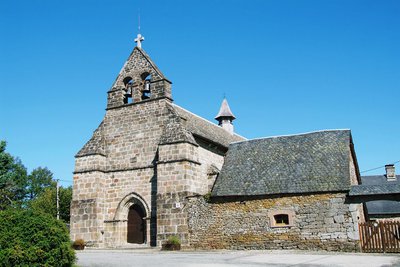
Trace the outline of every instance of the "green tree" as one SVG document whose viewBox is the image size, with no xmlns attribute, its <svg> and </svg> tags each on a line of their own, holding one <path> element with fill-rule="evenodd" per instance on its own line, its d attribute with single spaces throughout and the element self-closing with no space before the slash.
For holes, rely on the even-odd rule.
<svg viewBox="0 0 400 267">
<path fill-rule="evenodd" d="M 46 188 L 51 187 L 55 187 L 56 183 L 53 179 L 53 174 L 50 170 L 45 167 L 44 168 L 40 167 L 39 167 L 35 169 L 28 175 L 27 180 L 27 186 L 26 191 L 28 200 L 31 200 L 35 198 L 45 190 Z"/>
<path fill-rule="evenodd" d="M 30 202 L 30 207 L 35 210 L 38 210 L 42 212 L 50 215 L 54 218 L 56 218 L 57 214 L 56 197 L 57 199 L 56 192 L 56 186 L 52 187 L 49 187 L 45 189 L 43 193 L 42 193 L 35 199 Z M 69 223 L 70 219 L 70 205 L 72 198 L 72 186 L 66 188 L 62 187 L 59 188 L 59 205 L 60 217 L 64 222 Z"/>
<path fill-rule="evenodd" d="M 5 151 L 6 147 L 6 141 L 0 141 L 0 210 L 3 210 L 8 207 L 13 206 L 22 206 L 26 193 L 27 177 L 27 173 L 26 169 L 23 165 L 19 159 L 15 158 Z"/>
</svg>

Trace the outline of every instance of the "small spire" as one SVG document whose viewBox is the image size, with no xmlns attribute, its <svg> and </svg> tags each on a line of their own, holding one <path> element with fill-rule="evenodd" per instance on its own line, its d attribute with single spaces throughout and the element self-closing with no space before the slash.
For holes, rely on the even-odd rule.
<svg viewBox="0 0 400 267">
<path fill-rule="evenodd" d="M 137 38 L 133 40 L 137 43 L 137 47 L 140 48 L 141 48 L 141 42 L 145 40 L 145 38 L 139 33 L 137 36 Z"/>
<path fill-rule="evenodd" d="M 234 121 L 235 117 L 230 109 L 230 108 L 226 99 L 227 98 L 224 98 L 221 105 L 219 112 L 215 118 L 215 119 L 219 121 L 222 117 L 231 118 L 232 121 L 233 119 Z"/>
<path fill-rule="evenodd" d="M 235 117 L 230 109 L 230 108 L 226 99 L 227 98 L 224 98 L 221 105 L 219 112 L 215 118 L 219 123 L 220 126 L 231 134 L 235 133 L 234 132 L 234 128 L 232 122 L 235 118 Z"/>
</svg>

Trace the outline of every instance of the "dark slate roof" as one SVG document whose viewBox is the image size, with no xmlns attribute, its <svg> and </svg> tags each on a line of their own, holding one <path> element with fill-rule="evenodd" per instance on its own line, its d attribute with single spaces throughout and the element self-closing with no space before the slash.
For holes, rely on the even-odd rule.
<svg viewBox="0 0 400 267">
<path fill-rule="evenodd" d="M 194 114 L 174 104 L 172 105 L 177 113 L 183 120 L 182 124 L 185 128 L 195 136 L 199 136 L 200 137 L 218 144 L 227 148 L 230 143 L 240 141 L 246 140 L 245 138 L 236 134 L 231 134 L 221 127 Z"/>
<path fill-rule="evenodd" d="M 371 185 L 360 185 L 352 186 L 350 191 L 349 194 L 351 196 L 360 196 L 373 195 L 394 194 L 399 194 L 400 192 L 400 184 L 396 183 L 392 183 L 394 184 Z"/>
<path fill-rule="evenodd" d="M 397 181 L 387 181 L 386 175 L 375 175 L 371 176 L 362 176 L 361 179 L 361 184 L 364 185 L 375 185 L 388 184 L 399 183 L 400 179 L 400 175 L 396 175 Z"/>
<path fill-rule="evenodd" d="M 352 196 L 362 196 L 396 194 L 400 194 L 400 175 L 396 175 L 397 179 L 396 181 L 387 181 L 386 176 L 384 175 L 376 175 L 372 176 L 362 176 L 361 179 L 362 184 L 357 186 L 352 186 L 349 195 Z M 380 214 L 385 215 L 396 214 L 400 214 L 400 202 L 396 201 L 384 200 L 378 200 L 366 202 L 367 213 L 370 215 L 376 215 Z"/>
<path fill-rule="evenodd" d="M 396 201 L 384 200 L 380 200 L 376 201 L 371 201 L 366 203 L 366 206 L 368 215 L 392 215 L 390 214 L 396 215 L 400 214 L 400 202 Z"/>
<path fill-rule="evenodd" d="M 105 155 L 104 145 L 103 128 L 103 121 L 94 132 L 91 138 L 84 146 L 76 155 L 75 157 L 79 157 L 96 154 Z"/>
<path fill-rule="evenodd" d="M 361 176 L 361 185 L 352 186 L 349 194 L 350 196 L 375 195 L 389 194 L 400 193 L 400 176 L 396 174 L 397 180 L 395 181 L 387 181 L 386 175 L 375 175 L 373 176 Z"/>
<path fill-rule="evenodd" d="M 224 164 L 212 191 L 212 196 L 241 196 L 292 193 L 321 192 L 346 191 L 350 190 L 350 168 L 349 170 L 351 135 L 350 130 L 329 130 L 289 136 L 283 136 L 245 141 L 231 144 L 226 155 Z"/>
</svg>

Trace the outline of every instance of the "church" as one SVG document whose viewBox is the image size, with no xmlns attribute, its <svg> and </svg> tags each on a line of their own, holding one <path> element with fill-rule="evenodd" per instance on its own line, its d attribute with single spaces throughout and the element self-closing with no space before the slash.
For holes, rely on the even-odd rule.
<svg viewBox="0 0 400 267">
<path fill-rule="evenodd" d="M 173 103 L 171 83 L 142 48 L 143 37 L 139 34 L 135 40 L 137 43 L 108 92 L 106 114 L 90 139 L 75 156 L 70 228 L 72 240 L 83 238 L 88 246 L 103 248 L 160 247 L 171 235 L 180 238 L 183 247 L 199 249 L 311 249 L 359 251 L 358 221 L 364 221 L 363 204 L 348 202 L 348 195 L 350 188 L 360 183 L 360 176 L 350 130 L 327 130 L 302 134 L 249 140 L 235 133 L 233 125 L 234 116 L 225 98 L 216 117 L 217 123 L 210 122 Z"/>
</svg>

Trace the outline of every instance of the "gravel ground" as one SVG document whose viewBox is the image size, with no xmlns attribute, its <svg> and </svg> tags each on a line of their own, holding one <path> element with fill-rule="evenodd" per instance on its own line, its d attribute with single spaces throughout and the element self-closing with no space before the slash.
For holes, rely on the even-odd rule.
<svg viewBox="0 0 400 267">
<path fill-rule="evenodd" d="M 77 252 L 78 259 L 77 264 L 81 267 L 116 267 L 139 266 L 188 267 L 202 267 L 209 266 L 214 267 L 237 266 L 267 266 L 280 267 L 297 266 L 320 267 L 324 266 L 363 267 L 375 267 L 400 266 L 400 255 L 396 254 L 379 254 L 345 253 L 314 252 L 294 251 L 271 251 L 267 250 L 261 251 L 190 251 L 168 252 L 160 251 L 157 249 L 135 249 L 131 250 L 86 250 Z"/>
</svg>

